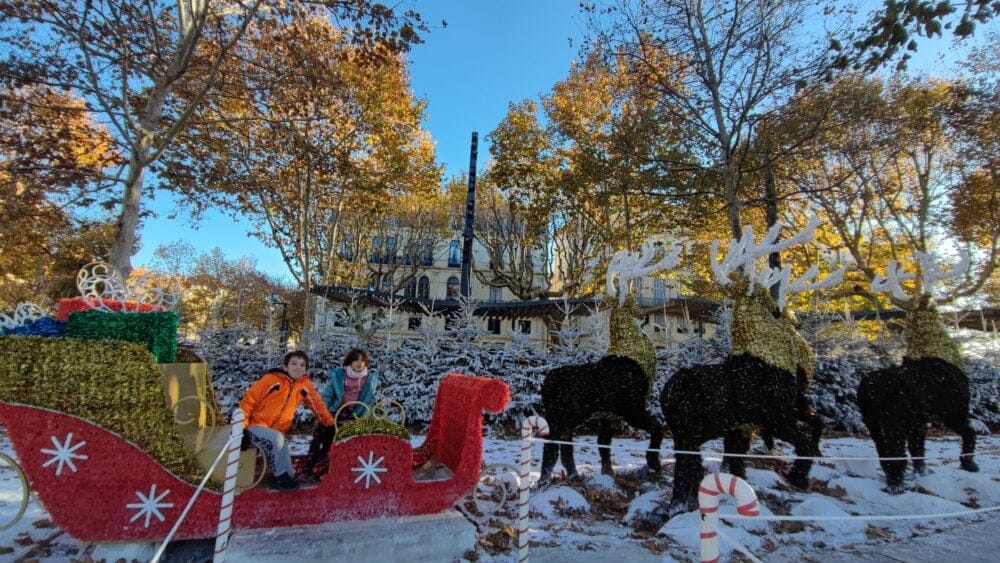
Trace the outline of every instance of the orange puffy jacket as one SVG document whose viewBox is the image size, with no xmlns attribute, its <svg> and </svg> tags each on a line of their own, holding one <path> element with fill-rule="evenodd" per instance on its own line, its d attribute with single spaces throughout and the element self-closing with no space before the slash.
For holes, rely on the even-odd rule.
<svg viewBox="0 0 1000 563">
<path fill-rule="evenodd" d="M 333 418 L 307 374 L 294 381 L 284 370 L 276 369 L 267 373 L 247 390 L 240 404 L 246 416 L 245 426 L 264 426 L 285 433 L 291 428 L 295 411 L 302 402 L 317 415 L 322 424 L 329 426 L 334 424 Z"/>
</svg>

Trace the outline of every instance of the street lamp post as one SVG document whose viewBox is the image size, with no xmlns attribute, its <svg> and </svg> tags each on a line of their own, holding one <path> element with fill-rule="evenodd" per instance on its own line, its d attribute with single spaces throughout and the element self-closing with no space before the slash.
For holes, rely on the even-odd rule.
<svg viewBox="0 0 1000 563">
<path fill-rule="evenodd" d="M 281 300 L 281 295 L 275 292 L 270 295 L 269 302 L 273 307 L 282 306 L 282 311 L 281 322 L 279 330 L 282 340 L 287 340 L 289 325 L 287 318 L 287 309 L 288 303 Z"/>
</svg>

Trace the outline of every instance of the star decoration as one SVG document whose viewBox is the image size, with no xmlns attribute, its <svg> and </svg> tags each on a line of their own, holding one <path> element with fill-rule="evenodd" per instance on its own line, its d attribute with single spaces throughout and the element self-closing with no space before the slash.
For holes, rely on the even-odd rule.
<svg viewBox="0 0 1000 563">
<path fill-rule="evenodd" d="M 65 443 L 60 443 L 55 436 L 50 436 L 55 449 L 50 449 L 44 448 L 40 450 L 43 454 L 48 454 L 53 457 L 41 465 L 46 468 L 56 462 L 56 468 L 55 475 L 60 476 L 64 466 L 68 466 L 75 474 L 77 468 L 72 459 L 84 460 L 89 458 L 87 455 L 74 453 L 87 443 L 82 441 L 72 445 L 73 434 L 69 432 L 65 439 Z"/>
<path fill-rule="evenodd" d="M 149 494 L 145 495 L 138 491 L 135 492 L 141 502 L 126 504 L 127 508 L 139 509 L 137 513 L 131 518 L 130 522 L 133 522 L 145 515 L 144 527 L 149 527 L 151 517 L 154 516 L 161 522 L 165 519 L 163 515 L 160 511 L 160 508 L 169 508 L 174 506 L 173 503 L 165 503 L 159 502 L 168 495 L 170 491 L 168 489 L 158 496 L 156 494 L 156 485 L 154 482 L 151 487 Z"/>
<path fill-rule="evenodd" d="M 389 469 L 378 466 L 384 461 L 384 456 L 374 460 L 374 454 L 371 450 L 367 461 L 358 455 L 357 460 L 362 465 L 351 469 L 352 472 L 359 472 L 360 474 L 353 482 L 358 483 L 365 478 L 365 488 L 368 489 L 373 478 L 377 484 L 381 484 L 381 481 L 377 474 L 387 472 Z"/>
</svg>

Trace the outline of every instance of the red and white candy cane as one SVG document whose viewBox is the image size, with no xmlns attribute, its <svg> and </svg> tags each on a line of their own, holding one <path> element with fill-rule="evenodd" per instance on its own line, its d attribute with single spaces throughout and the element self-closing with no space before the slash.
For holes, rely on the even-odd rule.
<svg viewBox="0 0 1000 563">
<path fill-rule="evenodd" d="M 700 483 L 698 496 L 699 508 L 701 515 L 700 545 L 701 559 L 702 563 L 715 563 L 719 561 L 720 555 L 717 528 L 719 524 L 718 511 L 721 495 L 726 494 L 735 498 L 737 505 L 737 512 L 744 516 L 760 516 L 759 504 L 755 493 L 748 483 L 742 479 L 729 474 L 721 473 L 714 473 L 706 476 Z"/>
<path fill-rule="evenodd" d="M 228 442 L 228 455 L 221 504 L 214 559 L 214 563 L 222 563 L 225 559 L 225 552 L 228 546 L 231 529 L 231 522 L 235 497 L 236 480 L 244 426 L 245 415 L 242 409 L 238 408 L 233 412 L 230 438 Z"/>
<path fill-rule="evenodd" d="M 523 418 L 521 426 L 521 445 L 519 479 L 518 530 L 518 562 L 525 563 L 528 559 L 528 542 L 529 538 L 528 523 L 529 483 L 529 476 L 531 465 L 531 437 L 536 436 L 549 436 L 549 427 L 544 418 L 534 415 Z"/>
</svg>

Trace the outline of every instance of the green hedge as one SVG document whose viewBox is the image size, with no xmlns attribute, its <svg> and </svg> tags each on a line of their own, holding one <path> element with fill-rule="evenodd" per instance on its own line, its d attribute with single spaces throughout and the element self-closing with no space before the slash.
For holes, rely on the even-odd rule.
<svg viewBox="0 0 1000 563">
<path fill-rule="evenodd" d="M 179 318 L 176 312 L 109 312 L 92 310 L 74 312 L 69 315 L 65 333 L 65 337 L 89 340 L 118 340 L 143 344 L 159 363 L 174 363 L 177 351 L 176 341 Z"/>
<path fill-rule="evenodd" d="M 117 341 L 95 341 L 29 336 L 0 336 L 0 400 L 52 409 L 84 418 L 120 435 L 134 443 L 180 478 L 196 483 L 202 473 L 193 455 L 188 451 L 175 431 L 173 416 L 166 407 L 161 372 L 150 353 L 140 344 Z"/>
</svg>

